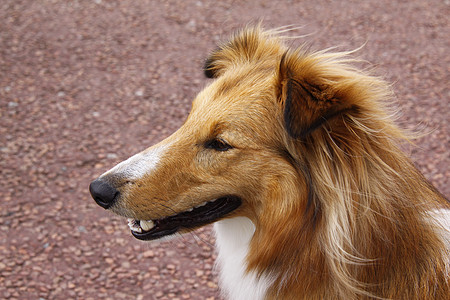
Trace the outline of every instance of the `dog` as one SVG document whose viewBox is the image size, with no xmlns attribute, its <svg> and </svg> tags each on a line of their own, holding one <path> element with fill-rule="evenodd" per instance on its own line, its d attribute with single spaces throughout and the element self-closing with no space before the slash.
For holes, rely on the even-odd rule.
<svg viewBox="0 0 450 300">
<path fill-rule="evenodd" d="M 280 31 L 254 26 L 242 29 L 211 53 L 205 64 L 204 74 L 214 80 L 193 100 L 192 109 L 184 124 L 168 138 L 120 163 L 90 184 L 90 193 L 100 206 L 128 219 L 132 235 L 141 240 L 162 239 L 191 231 L 208 224 L 215 223 L 221 289 L 227 299 L 449 299 L 450 244 L 449 233 L 450 203 L 423 176 L 398 146 L 408 138 L 394 123 L 390 107 L 393 97 L 389 87 L 384 81 L 357 69 L 349 52 L 311 51 L 304 47 L 289 49 Z"/>
</svg>

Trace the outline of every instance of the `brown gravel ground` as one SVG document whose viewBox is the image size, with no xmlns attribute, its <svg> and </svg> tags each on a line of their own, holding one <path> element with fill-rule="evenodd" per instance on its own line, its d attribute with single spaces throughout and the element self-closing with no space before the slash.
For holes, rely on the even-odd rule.
<svg viewBox="0 0 450 300">
<path fill-rule="evenodd" d="M 158 244 L 142 243 L 131 237 L 124 220 L 113 216 L 96 205 L 87 193 L 89 182 L 119 161 L 167 136 L 181 124 L 189 111 L 191 100 L 206 83 L 201 71 L 203 59 L 219 39 L 252 20 L 263 19 L 267 27 L 295 24 L 304 26 L 296 34 L 313 34 L 307 39 L 314 50 L 338 45 L 343 51 L 365 45 L 358 53 L 361 57 L 375 64 L 377 73 L 393 83 L 402 113 L 400 120 L 407 128 L 423 130 L 430 133 L 417 140 L 417 147 L 411 153 L 419 168 L 446 196 L 450 196 L 449 171 L 449 25 L 450 5 L 448 0 L 302 1 L 167 1 L 1 0 L 0 8 L 0 299 L 220 299 L 213 263 L 215 256 L 213 249 L 214 238 L 209 227 L 173 242 Z"/>
</svg>

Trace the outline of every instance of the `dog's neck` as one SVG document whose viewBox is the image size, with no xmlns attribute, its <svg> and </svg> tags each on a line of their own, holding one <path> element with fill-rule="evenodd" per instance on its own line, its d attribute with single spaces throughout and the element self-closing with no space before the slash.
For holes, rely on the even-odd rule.
<svg viewBox="0 0 450 300">
<path fill-rule="evenodd" d="M 268 288 L 273 284 L 269 276 L 265 275 L 258 277 L 254 272 L 247 273 L 247 262 L 246 260 L 249 248 L 250 241 L 255 231 L 255 226 L 247 217 L 235 217 L 237 218 L 227 219 L 220 221 L 215 224 L 216 238 L 216 242 L 218 253 L 217 263 L 220 269 L 220 281 L 221 287 L 228 299 L 240 300 L 241 299 L 256 299 L 254 300 L 264 299 Z"/>
<path fill-rule="evenodd" d="M 259 276 L 254 272 L 247 272 L 247 261 L 249 250 L 249 245 L 255 231 L 255 226 L 247 217 L 237 217 L 216 222 L 214 227 L 216 234 L 216 242 L 218 254 L 217 263 L 220 270 L 220 286 L 227 299 L 237 300 L 250 299 L 260 300 L 265 299 L 269 290 L 276 280 L 276 276 L 272 276 L 269 274 L 263 274 Z M 450 210 L 441 209 L 429 212 L 429 222 L 437 225 L 436 229 L 450 248 Z"/>
</svg>

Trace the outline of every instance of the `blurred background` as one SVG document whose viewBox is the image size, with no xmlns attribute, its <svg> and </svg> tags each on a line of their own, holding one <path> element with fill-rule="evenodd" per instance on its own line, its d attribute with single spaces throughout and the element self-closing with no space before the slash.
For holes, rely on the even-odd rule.
<svg viewBox="0 0 450 300">
<path fill-rule="evenodd" d="M 220 299 L 214 267 L 214 237 L 209 226 L 169 243 L 142 243 L 131 236 L 125 221 L 103 210 L 89 197 L 88 188 L 90 181 L 122 160 L 166 137 L 180 126 L 189 112 L 192 99 L 208 83 L 202 72 L 203 61 L 218 42 L 243 25 L 262 19 L 266 28 L 290 25 L 302 26 L 294 35 L 311 35 L 307 38 L 289 41 L 295 46 L 307 42 L 313 50 L 337 46 L 339 50 L 350 50 L 365 45 L 356 55 L 374 64 L 377 74 L 392 82 L 401 111 L 400 122 L 405 128 L 425 130 L 428 134 L 418 139 L 411 154 L 419 169 L 445 196 L 450 197 L 449 78 L 450 2 L 441 0 L 293 1 L 221 1 L 189 0 L 185 1 L 81 0 L 54 1 L 50 0 L 1 0 L 0 8 L 0 299 Z"/>
</svg>

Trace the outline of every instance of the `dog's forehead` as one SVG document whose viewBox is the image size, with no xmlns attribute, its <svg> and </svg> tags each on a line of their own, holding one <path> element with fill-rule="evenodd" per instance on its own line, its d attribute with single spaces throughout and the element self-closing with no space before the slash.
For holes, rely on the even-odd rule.
<svg viewBox="0 0 450 300">
<path fill-rule="evenodd" d="M 275 66 L 262 66 L 251 64 L 245 64 L 241 66 L 237 66 L 228 71 L 214 81 L 203 90 L 194 101 L 193 105 L 193 109 L 211 110 L 213 107 L 216 114 L 218 109 L 230 111 L 235 109 L 238 113 L 242 109 L 256 109 L 262 105 L 265 107 L 270 106 L 270 100 L 273 100 L 274 90 Z"/>
<path fill-rule="evenodd" d="M 273 105 L 269 92 L 258 90 L 254 91 L 250 90 L 241 90 L 238 86 L 235 91 L 231 91 L 225 94 L 215 92 L 214 90 L 206 93 L 202 93 L 195 101 L 193 105 L 190 117 L 198 121 L 205 123 L 225 123 L 232 124 L 245 123 L 247 127 L 268 122 L 267 118 L 273 116 L 266 113 L 268 111 L 274 112 Z"/>
<path fill-rule="evenodd" d="M 211 138 L 211 136 L 220 135 L 228 141 L 236 143 L 245 141 L 249 145 L 255 142 L 259 142 L 253 146 L 255 147 L 268 144 L 272 144 L 272 139 L 273 135 L 278 135 L 281 124 L 278 119 L 281 115 L 275 97 L 274 87 L 266 80 L 262 82 L 247 85 L 243 84 L 238 84 L 234 87 L 228 89 L 225 93 L 221 89 L 222 79 L 220 78 L 200 93 L 194 101 L 192 109 L 187 121 L 184 124 L 182 132 L 188 131 L 190 137 L 194 136 L 199 140 Z M 267 131 L 268 126 L 272 126 L 272 131 Z M 250 83 L 255 82 L 251 79 Z"/>
</svg>

